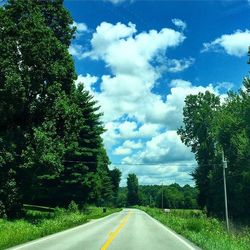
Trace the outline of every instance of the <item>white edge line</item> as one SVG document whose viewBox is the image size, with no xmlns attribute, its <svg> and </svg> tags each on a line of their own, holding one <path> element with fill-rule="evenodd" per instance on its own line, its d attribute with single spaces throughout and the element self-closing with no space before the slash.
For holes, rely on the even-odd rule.
<svg viewBox="0 0 250 250">
<path fill-rule="evenodd" d="M 197 248 L 195 248 L 192 246 L 186 241 L 180 237 L 174 232 L 171 230 L 167 228 L 168 227 L 164 225 L 154 218 L 150 216 L 150 215 L 145 212 L 146 215 L 162 227 L 166 230 L 171 234 L 174 236 L 180 241 L 184 244 L 190 249 L 193 250 L 197 250 Z"/>
<path fill-rule="evenodd" d="M 18 245 L 7 249 L 5 250 L 18 250 L 23 248 L 26 247 L 42 242 L 46 240 L 48 240 L 57 236 L 61 234 L 63 234 L 79 229 L 90 225 L 105 219 L 123 211 L 124 210 L 117 212 L 116 212 L 101 218 L 90 221 L 78 226 L 68 229 L 62 231 L 49 235 L 45 236 L 41 238 L 35 239 L 29 242 L 24 243 L 19 246 Z"/>
</svg>

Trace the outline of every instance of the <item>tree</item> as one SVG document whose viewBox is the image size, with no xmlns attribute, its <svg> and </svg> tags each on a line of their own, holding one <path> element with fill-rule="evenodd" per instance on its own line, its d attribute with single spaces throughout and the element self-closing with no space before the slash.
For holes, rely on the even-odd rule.
<svg viewBox="0 0 250 250">
<path fill-rule="evenodd" d="M 163 192 L 163 204 L 165 208 L 183 208 L 196 209 L 198 208 L 197 201 L 196 202 L 198 192 L 197 188 L 186 185 L 182 187 L 177 184 L 172 184 L 168 186 L 164 184 L 163 188 L 162 185 L 140 185 L 138 189 L 139 191 L 139 201 L 141 205 L 162 208 L 161 200 L 162 202 L 162 190 Z M 118 195 L 118 203 L 120 207 L 125 206 L 126 202 L 127 187 L 120 187 Z"/>
<path fill-rule="evenodd" d="M 196 184 L 199 190 L 198 198 L 198 202 L 201 207 L 209 206 L 209 191 L 210 181 L 209 177 L 215 163 L 217 163 L 216 158 L 214 152 L 214 145 L 215 141 L 213 131 L 213 123 L 216 111 L 220 108 L 220 101 L 219 97 L 207 91 L 204 94 L 200 93 L 197 95 L 190 95 L 186 97 L 185 102 L 185 106 L 183 110 L 183 117 L 184 127 L 181 127 L 177 132 L 180 136 L 182 141 L 185 145 L 190 146 L 195 155 L 198 165 L 192 174 L 196 182 Z"/>
<path fill-rule="evenodd" d="M 249 79 L 245 77 L 244 82 L 245 89 L 239 91 L 239 93 L 229 92 L 227 97 L 220 106 L 219 97 L 207 92 L 204 94 L 193 95 L 187 96 L 183 110 L 184 118 L 184 126 L 177 131 L 183 142 L 188 146 L 190 146 L 195 154 L 198 166 L 192 174 L 196 182 L 197 187 L 199 191 L 198 198 L 199 206 L 206 207 L 209 214 L 224 217 L 224 201 L 223 186 L 222 165 L 221 156 L 223 151 L 228 162 L 227 175 L 228 209 L 231 218 L 238 219 L 249 219 L 247 213 L 250 207 L 249 185 L 250 175 L 250 155 L 249 151 L 250 143 L 250 114 Z"/>
<path fill-rule="evenodd" d="M 76 77 L 73 61 L 68 52 L 68 46 L 74 31 L 70 26 L 73 22 L 67 11 L 63 7 L 62 1 L 52 1 L 10 0 L 0 11 L 1 22 L 0 27 L 0 113 L 1 117 L 0 126 L 0 141 L 3 146 L 1 152 L 1 184 L 8 180 L 11 171 L 11 179 L 15 180 L 16 189 L 19 193 L 16 200 L 21 203 L 26 195 L 25 193 L 30 185 L 37 170 L 30 169 L 34 166 L 32 156 L 29 160 L 30 144 L 34 140 L 42 143 L 49 140 L 49 135 L 42 131 L 52 126 L 51 122 L 47 119 L 50 108 L 59 97 L 64 94 L 69 94 L 74 86 L 73 82 Z M 61 162 L 55 166 L 58 159 L 51 157 L 54 152 L 50 153 L 48 148 L 45 159 L 44 164 L 49 163 L 45 168 L 45 172 L 50 171 L 58 171 L 62 166 Z M 14 211 L 6 210 L 7 215 L 14 215 Z M 57 12 L 51 6 L 56 6 Z M 53 149 L 57 148 L 54 144 Z M 51 21 L 48 20 L 49 15 Z M 39 166 L 39 170 L 43 169 Z"/>
<path fill-rule="evenodd" d="M 127 187 L 128 191 L 127 196 L 127 204 L 128 206 L 139 205 L 139 188 L 138 179 L 136 175 L 134 174 L 129 174 L 127 178 Z"/>
<path fill-rule="evenodd" d="M 117 204 L 118 194 L 119 188 L 119 184 L 121 180 L 121 172 L 118 168 L 114 168 L 114 169 L 110 171 L 110 175 L 113 187 L 114 197 L 114 203 Z"/>
<path fill-rule="evenodd" d="M 46 1 L 30 0 L 10 0 L 4 7 L 0 9 L 0 101 L 0 147 L 0 191 L 1 195 L 0 208 L 7 216 L 13 217 L 19 214 L 23 202 L 29 202 L 58 206 L 67 206 L 73 200 L 79 204 L 83 204 L 87 202 L 96 202 L 100 197 L 108 201 L 113 199 L 113 186 L 109 168 L 109 161 L 104 148 L 101 135 L 104 131 L 103 125 L 100 120 L 101 114 L 97 103 L 82 84 L 75 86 L 76 75 L 72 58 L 68 51 L 69 46 L 75 30 L 72 26 L 73 21 L 68 12 L 64 7 L 62 0 L 50 0 Z"/>
</svg>

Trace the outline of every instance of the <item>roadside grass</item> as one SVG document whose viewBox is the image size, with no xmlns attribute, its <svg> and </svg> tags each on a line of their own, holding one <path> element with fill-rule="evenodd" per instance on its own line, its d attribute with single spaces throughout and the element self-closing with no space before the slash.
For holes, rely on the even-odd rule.
<svg viewBox="0 0 250 250">
<path fill-rule="evenodd" d="M 250 228 L 246 227 L 239 231 L 228 234 L 225 228 L 224 223 L 214 218 L 209 218 L 200 211 L 198 210 L 171 210 L 168 214 L 159 209 L 154 208 L 142 207 L 136 207 L 144 211 L 159 221 L 191 241 L 202 249 L 207 250 L 250 250 Z"/>
<path fill-rule="evenodd" d="M 93 207 L 89 207 L 83 211 L 74 211 L 74 209 L 69 210 L 61 209 L 57 209 L 53 212 L 38 211 L 33 209 L 31 210 L 27 210 L 24 218 L 22 219 L 10 221 L 6 220 L 0 219 L 0 250 L 4 249 L 20 244 L 36 239 L 58 232 L 80 225 L 94 219 L 100 218 L 121 210 L 122 209 L 111 208 L 107 208 L 106 214 L 105 212 L 104 214 L 102 208 Z"/>
</svg>

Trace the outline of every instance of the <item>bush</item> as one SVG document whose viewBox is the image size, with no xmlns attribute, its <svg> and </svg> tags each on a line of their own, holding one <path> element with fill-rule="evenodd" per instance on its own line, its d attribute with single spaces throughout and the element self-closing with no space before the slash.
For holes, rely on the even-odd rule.
<svg viewBox="0 0 250 250">
<path fill-rule="evenodd" d="M 79 208 L 78 204 L 77 204 L 73 201 L 71 201 L 68 207 L 68 211 L 71 212 L 75 212 L 73 213 L 78 212 L 79 212 Z"/>
</svg>

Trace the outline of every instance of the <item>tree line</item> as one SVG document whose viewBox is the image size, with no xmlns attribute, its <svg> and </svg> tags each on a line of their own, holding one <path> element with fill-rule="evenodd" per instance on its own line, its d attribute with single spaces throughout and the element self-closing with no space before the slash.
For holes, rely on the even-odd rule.
<svg viewBox="0 0 250 250">
<path fill-rule="evenodd" d="M 117 169 L 109 170 L 108 166 L 110 163 L 104 147 L 101 134 L 105 131 L 100 119 L 102 115 L 96 102 L 82 84 L 75 86 L 76 74 L 72 57 L 68 51 L 71 42 L 74 37 L 75 29 L 72 25 L 73 21 L 69 13 L 63 6 L 63 0 L 9 0 L 0 10 L 0 143 L 0 217 L 6 216 L 10 218 L 20 216 L 22 212 L 22 205 L 26 203 L 31 204 L 55 206 L 67 206 L 72 200 L 81 205 L 88 203 L 94 203 L 98 205 L 106 205 L 113 204 L 117 198 L 121 172 Z"/>
<path fill-rule="evenodd" d="M 120 187 L 118 195 L 117 205 L 121 207 L 138 205 L 154 207 L 162 208 L 179 209 L 198 209 L 197 201 L 197 197 L 198 191 L 195 187 L 191 187 L 190 185 L 186 185 L 182 187 L 176 183 L 169 185 L 139 185 L 138 179 L 135 174 L 129 174 L 127 178 L 127 187 Z"/>
<path fill-rule="evenodd" d="M 244 87 L 237 92 L 229 92 L 227 98 L 222 101 L 219 96 L 209 92 L 202 93 L 187 96 L 185 100 L 185 106 L 183 110 L 184 119 L 183 120 L 184 125 L 177 131 L 185 145 L 190 146 L 192 151 L 195 155 L 198 166 L 193 172 L 192 175 L 199 191 L 198 198 L 198 204 L 203 208 L 207 209 L 208 214 L 215 215 L 220 217 L 224 216 L 224 197 L 223 186 L 222 163 L 222 155 L 224 151 L 228 164 L 226 171 L 229 216 L 234 219 L 249 219 L 250 201 L 250 118 L 250 80 L 247 76 L 243 82 Z"/>
</svg>

